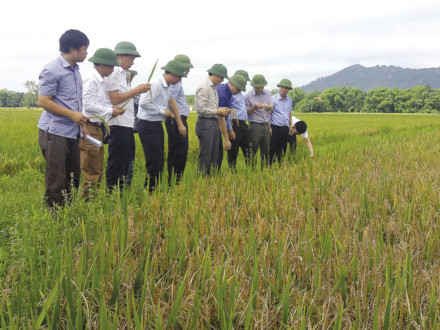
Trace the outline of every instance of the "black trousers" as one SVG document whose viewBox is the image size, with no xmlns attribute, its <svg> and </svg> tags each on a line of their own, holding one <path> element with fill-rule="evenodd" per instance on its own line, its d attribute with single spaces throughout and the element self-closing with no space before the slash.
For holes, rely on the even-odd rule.
<svg viewBox="0 0 440 330">
<path fill-rule="evenodd" d="M 145 157 L 147 175 L 145 181 L 144 186 L 148 188 L 150 192 L 153 192 L 159 182 L 164 166 L 164 131 L 161 121 L 155 121 L 139 120 L 137 127 L 143 148 Z"/>
<path fill-rule="evenodd" d="M 121 191 L 126 185 L 126 181 L 128 174 L 130 161 L 133 157 L 134 142 L 133 129 L 128 127 L 118 126 L 110 126 L 110 136 L 108 146 L 108 159 L 106 173 L 107 190 L 111 193 L 118 184 Z"/>
<path fill-rule="evenodd" d="M 232 120 L 232 125 L 236 136 L 235 140 L 231 140 L 231 148 L 228 152 L 228 163 L 230 168 L 235 168 L 239 151 L 241 147 L 241 149 L 245 158 L 246 164 L 249 164 L 250 159 L 249 142 L 249 129 L 246 121 L 242 120 L 238 121 L 239 120 Z"/>
<path fill-rule="evenodd" d="M 223 148 L 221 134 L 217 119 L 218 118 L 207 118 L 199 117 L 196 124 L 196 133 L 199 139 L 199 165 L 198 169 L 201 174 L 205 175 L 209 175 L 219 171 L 221 167 L 223 156 Z"/>
<path fill-rule="evenodd" d="M 288 137 L 288 141 L 290 152 L 293 153 L 296 151 L 297 143 L 297 139 L 296 135 L 290 135 L 289 133 Z"/>
<path fill-rule="evenodd" d="M 188 151 L 188 133 L 187 116 L 181 116 L 182 121 L 187 130 L 187 136 L 183 136 L 179 133 L 176 120 L 172 118 L 168 118 L 165 123 L 167 131 L 168 137 L 168 156 L 167 160 L 168 172 L 168 181 L 169 185 L 172 181 L 172 178 L 175 176 L 177 184 L 180 181 L 183 175 L 186 164 Z"/>
<path fill-rule="evenodd" d="M 71 192 L 72 188 L 78 188 L 80 179 L 80 154 L 78 140 L 47 133 L 46 165 L 45 186 L 46 184 L 45 195 L 45 199 L 46 203 L 49 208 L 56 206 L 62 206 L 71 199 Z"/>
<path fill-rule="evenodd" d="M 278 126 L 272 125 L 271 127 L 272 131 L 270 149 L 270 155 L 269 157 L 271 165 L 276 158 L 280 164 L 282 159 L 282 158 L 286 152 L 289 133 L 289 127 L 285 126 Z"/>
</svg>

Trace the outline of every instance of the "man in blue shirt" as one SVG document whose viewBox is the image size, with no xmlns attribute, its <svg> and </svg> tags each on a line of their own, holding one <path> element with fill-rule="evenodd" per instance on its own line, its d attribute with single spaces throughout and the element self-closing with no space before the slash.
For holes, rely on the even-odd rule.
<svg viewBox="0 0 440 330">
<path fill-rule="evenodd" d="M 289 129 L 291 125 L 291 114 L 293 107 L 292 99 L 287 94 L 292 88 L 291 80 L 286 79 L 282 79 L 278 85 L 279 89 L 279 93 L 273 96 L 273 101 L 274 109 L 271 116 L 271 139 L 269 160 L 270 160 L 271 165 L 276 157 L 280 164 L 281 160 L 286 151 L 289 134 Z"/>
<path fill-rule="evenodd" d="M 164 163 L 164 133 L 162 123 L 168 117 L 177 117 L 179 114 L 177 109 L 169 109 L 169 102 L 171 97 L 169 91 L 170 86 L 178 83 L 185 74 L 188 67 L 180 61 L 172 60 L 167 63 L 167 65 L 162 68 L 165 72 L 158 80 L 151 85 L 151 92 L 142 95 L 139 102 L 139 108 L 137 116 L 139 119 L 137 128 L 143 148 L 145 157 L 147 174 L 144 186 L 148 187 L 150 194 L 154 191 L 159 181 L 163 171 Z"/>
<path fill-rule="evenodd" d="M 187 160 L 188 146 L 188 132 L 187 117 L 189 116 L 190 108 L 187 102 L 182 85 L 181 81 L 174 85 L 171 85 L 169 89 L 171 98 L 170 102 L 175 102 L 179 112 L 182 123 L 186 129 L 186 134 L 181 134 L 178 128 L 178 124 L 175 118 L 167 118 L 165 122 L 168 136 L 168 156 L 167 160 L 168 172 L 168 183 L 171 184 L 174 177 L 175 177 L 177 183 L 179 183 L 183 175 Z M 188 56 L 181 54 L 175 56 L 174 60 L 184 63 L 188 68 L 184 77 L 186 77 L 193 66 Z"/>
<path fill-rule="evenodd" d="M 248 117 L 247 110 L 245 102 L 245 98 L 242 92 L 232 95 L 231 107 L 235 110 L 235 114 L 231 114 L 229 118 L 232 124 L 232 129 L 234 140 L 231 136 L 231 148 L 228 152 L 228 163 L 230 168 L 235 169 L 236 167 L 236 163 L 239 150 L 241 148 L 247 164 L 249 163 L 249 145 L 248 128 L 247 121 Z M 237 70 L 234 75 L 240 75 L 245 78 L 246 82 L 250 81 L 249 76 L 247 72 L 243 70 Z"/>
<path fill-rule="evenodd" d="M 46 160 L 45 191 L 45 201 L 48 207 L 62 206 L 71 196 L 71 187 L 79 188 L 80 170 L 80 156 L 78 142 L 80 134 L 80 126 L 83 127 L 83 133 L 87 133 L 85 126 L 88 118 L 82 113 L 82 80 L 77 63 L 83 62 L 87 55 L 89 40 L 85 34 L 77 30 L 68 30 L 61 37 L 59 41 L 61 55 L 53 61 L 46 65 L 39 76 L 39 93 L 38 104 L 45 110 L 39 123 L 39 129 L 47 134 L 47 148 L 44 152 Z"/>
<path fill-rule="evenodd" d="M 246 79 L 241 75 L 235 75 L 230 78 L 228 83 L 216 85 L 219 101 L 219 107 L 223 107 L 233 109 L 232 105 L 233 103 L 233 96 L 238 94 L 246 89 Z M 232 126 L 230 118 L 232 113 L 226 117 L 226 124 L 229 136 L 231 141 L 234 141 L 236 137 Z M 218 168 L 221 168 L 221 164 L 223 159 L 223 154 L 222 152 L 218 160 Z"/>
</svg>

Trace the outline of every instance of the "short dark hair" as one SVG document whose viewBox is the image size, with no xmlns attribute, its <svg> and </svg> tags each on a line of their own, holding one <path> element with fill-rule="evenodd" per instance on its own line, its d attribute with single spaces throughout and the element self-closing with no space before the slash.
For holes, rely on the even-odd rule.
<svg viewBox="0 0 440 330">
<path fill-rule="evenodd" d="M 89 44 L 89 40 L 87 36 L 82 32 L 78 30 L 75 30 L 71 29 L 63 33 L 59 40 L 60 50 L 63 53 L 68 53 L 73 49 L 77 50 L 84 46 L 88 46 Z"/>
<path fill-rule="evenodd" d="M 303 134 L 307 129 L 307 124 L 303 121 L 299 121 L 294 124 L 296 130 L 299 134 Z"/>
</svg>

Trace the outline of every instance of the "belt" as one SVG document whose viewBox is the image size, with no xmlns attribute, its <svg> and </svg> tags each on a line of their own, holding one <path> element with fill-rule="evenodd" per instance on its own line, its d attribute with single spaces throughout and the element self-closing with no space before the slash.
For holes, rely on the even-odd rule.
<svg viewBox="0 0 440 330">
<path fill-rule="evenodd" d="M 199 116 L 199 119 L 208 120 L 217 120 L 217 117 L 205 117 Z"/>
<path fill-rule="evenodd" d="M 261 125 L 265 126 L 269 124 L 268 122 L 261 123 L 255 122 L 250 122 L 250 124 Z"/>
</svg>

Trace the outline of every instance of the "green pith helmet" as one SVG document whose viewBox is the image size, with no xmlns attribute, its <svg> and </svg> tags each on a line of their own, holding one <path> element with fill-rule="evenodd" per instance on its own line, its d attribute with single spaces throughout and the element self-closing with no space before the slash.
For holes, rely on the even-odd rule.
<svg viewBox="0 0 440 330">
<path fill-rule="evenodd" d="M 292 89 L 292 84 L 290 80 L 288 79 L 282 79 L 278 85 L 276 86 L 279 87 L 284 87 L 288 89 Z"/>
<path fill-rule="evenodd" d="M 232 85 L 240 91 L 245 91 L 246 89 L 246 81 L 245 77 L 239 74 L 236 74 L 230 78 L 229 81 Z"/>
<path fill-rule="evenodd" d="M 184 77 L 188 68 L 188 66 L 182 62 L 180 61 L 175 60 L 171 60 L 163 67 L 162 68 L 163 70 L 172 74 L 179 77 Z"/>
<path fill-rule="evenodd" d="M 131 55 L 136 57 L 140 57 L 141 56 L 138 52 L 134 44 L 130 42 L 126 41 L 120 41 L 115 47 L 115 51 L 116 55 Z"/>
<path fill-rule="evenodd" d="M 267 82 L 264 76 L 265 75 L 260 74 L 256 74 L 252 79 L 251 83 L 252 87 L 257 88 L 264 88 L 267 84 Z"/>
<path fill-rule="evenodd" d="M 95 64 L 101 65 L 114 66 L 119 66 L 118 60 L 116 55 L 114 51 L 108 48 L 100 48 L 95 51 L 94 55 L 90 58 L 89 57 L 89 61 Z"/>
<path fill-rule="evenodd" d="M 174 56 L 174 60 L 180 61 L 188 66 L 188 68 L 193 68 L 193 66 L 191 62 L 189 57 L 185 55 L 181 54 Z"/>
<path fill-rule="evenodd" d="M 226 78 L 228 78 L 227 73 L 227 69 L 224 65 L 220 64 L 214 64 L 208 71 L 208 73 L 221 77 Z"/>
<path fill-rule="evenodd" d="M 241 75 L 247 80 L 245 81 L 250 81 L 250 78 L 248 72 L 244 70 L 238 70 L 233 74 L 236 75 L 238 74 Z"/>
</svg>

